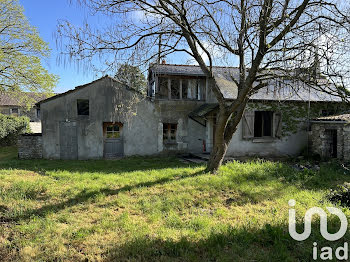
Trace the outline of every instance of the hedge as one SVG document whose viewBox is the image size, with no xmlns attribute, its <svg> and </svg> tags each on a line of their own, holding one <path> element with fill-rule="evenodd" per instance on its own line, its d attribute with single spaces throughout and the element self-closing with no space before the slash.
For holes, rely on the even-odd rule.
<svg viewBox="0 0 350 262">
<path fill-rule="evenodd" d="M 16 145 L 18 136 L 21 134 L 26 133 L 30 133 L 30 127 L 29 125 L 30 121 L 28 117 L 23 116 L 19 117 L 0 114 L 0 146 L 7 146 Z"/>
</svg>

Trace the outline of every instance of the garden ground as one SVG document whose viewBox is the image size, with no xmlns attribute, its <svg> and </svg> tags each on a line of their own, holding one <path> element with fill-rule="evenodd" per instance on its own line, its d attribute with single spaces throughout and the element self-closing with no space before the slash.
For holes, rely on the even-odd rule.
<svg viewBox="0 0 350 262">
<path fill-rule="evenodd" d="M 326 246 L 338 247 L 350 239 L 348 232 L 342 240 L 330 243 L 320 236 L 317 218 L 313 224 L 313 230 L 309 239 L 303 242 L 294 241 L 288 234 L 288 199 L 295 199 L 299 233 L 303 230 L 302 218 L 307 208 L 314 206 L 324 207 L 332 205 L 326 199 L 326 194 L 337 185 L 350 180 L 350 174 L 336 163 L 322 163 L 319 170 L 296 170 L 286 163 L 257 160 L 244 163 L 230 162 L 223 166 L 218 175 L 205 174 L 203 165 L 187 164 L 176 158 L 133 157 L 115 161 L 64 161 L 42 160 L 17 160 L 15 148 L 0 148 L 0 261 L 312 261 L 312 242 L 317 242 L 319 247 Z M 339 221 L 334 217 L 330 217 L 328 227 L 330 232 L 338 231 Z M 350 210 L 343 208 L 344 213 L 349 216 Z"/>
</svg>

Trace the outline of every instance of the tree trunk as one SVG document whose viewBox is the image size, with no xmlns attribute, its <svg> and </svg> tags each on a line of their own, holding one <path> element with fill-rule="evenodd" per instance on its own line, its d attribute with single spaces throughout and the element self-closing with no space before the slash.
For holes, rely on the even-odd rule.
<svg viewBox="0 0 350 262">
<path fill-rule="evenodd" d="M 229 116 L 230 115 L 224 114 L 226 113 L 219 112 L 218 117 L 218 119 L 217 123 L 215 127 L 215 138 L 209 161 L 207 165 L 206 171 L 212 173 L 212 174 L 216 174 L 223 161 L 227 151 L 228 145 L 225 140 L 224 133 L 225 135 L 225 130 Z"/>
<path fill-rule="evenodd" d="M 239 105 L 236 109 L 236 113 L 231 119 L 229 114 L 224 111 L 219 111 L 217 123 L 215 127 L 215 139 L 209 161 L 207 165 L 206 171 L 216 175 L 218 171 L 223 162 L 225 156 L 233 135 L 236 132 L 238 124 L 240 123 L 246 104 L 246 100 L 241 101 L 237 101 L 238 105 Z"/>
<path fill-rule="evenodd" d="M 222 145 L 222 144 L 215 143 L 213 147 L 209 161 L 207 166 L 206 171 L 211 173 L 212 174 L 217 174 L 218 170 L 222 164 L 227 151 L 228 146 L 225 144 Z"/>
</svg>

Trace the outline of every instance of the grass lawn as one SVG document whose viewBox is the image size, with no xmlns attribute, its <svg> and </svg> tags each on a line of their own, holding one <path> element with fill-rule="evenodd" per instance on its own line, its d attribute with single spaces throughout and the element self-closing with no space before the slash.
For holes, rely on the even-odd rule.
<svg viewBox="0 0 350 262">
<path fill-rule="evenodd" d="M 214 176 L 203 172 L 205 166 L 185 164 L 175 158 L 158 158 L 134 157 L 116 161 L 79 161 L 17 160 L 14 148 L 0 148 L 0 261 L 224 261 L 311 261 L 313 242 L 317 242 L 319 248 L 326 246 L 338 247 L 350 239 L 349 232 L 340 241 L 328 242 L 320 235 L 318 221 L 314 221 L 312 234 L 308 240 L 301 242 L 294 241 L 288 234 L 288 199 L 297 200 L 296 210 L 298 219 L 299 232 L 303 231 L 302 217 L 307 209 L 313 206 L 325 207 L 332 205 L 324 199 L 329 189 L 340 183 L 350 180 L 350 175 L 335 164 L 324 164 L 319 171 L 296 171 L 286 164 L 263 161 L 254 161 L 246 163 L 232 162 L 222 167 L 219 175 Z M 340 224 L 335 216 L 328 220 L 329 232 L 336 232 Z M 346 215 L 350 215 L 349 209 L 343 209 Z"/>
</svg>

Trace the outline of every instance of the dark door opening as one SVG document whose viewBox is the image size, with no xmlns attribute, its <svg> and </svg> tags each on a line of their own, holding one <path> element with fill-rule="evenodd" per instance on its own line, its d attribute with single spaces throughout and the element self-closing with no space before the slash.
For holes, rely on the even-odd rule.
<svg viewBox="0 0 350 262">
<path fill-rule="evenodd" d="M 335 158 L 337 158 L 337 130 L 335 129 L 326 129 L 325 131 L 326 153 L 326 157 Z"/>
<path fill-rule="evenodd" d="M 273 112 L 271 111 L 255 111 L 254 122 L 254 137 L 268 137 L 272 136 L 272 130 Z"/>
</svg>

